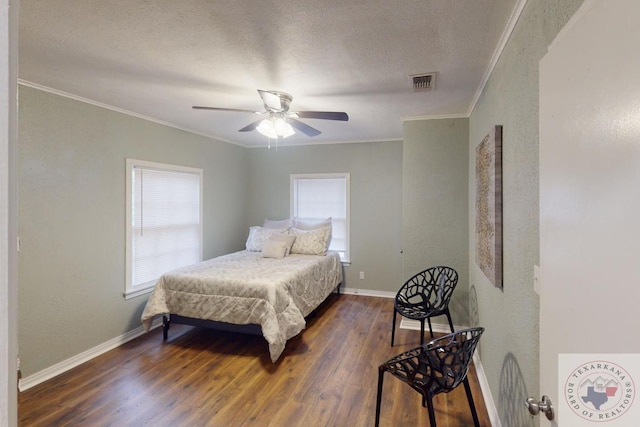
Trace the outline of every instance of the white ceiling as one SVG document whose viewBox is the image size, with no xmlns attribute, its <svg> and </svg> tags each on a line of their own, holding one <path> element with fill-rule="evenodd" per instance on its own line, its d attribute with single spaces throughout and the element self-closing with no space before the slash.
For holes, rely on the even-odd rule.
<svg viewBox="0 0 640 427">
<path fill-rule="evenodd" d="M 225 141 L 247 146 L 266 145 L 266 138 L 255 131 L 243 133 L 237 131 L 257 118 L 245 113 L 192 110 L 193 105 L 263 110 L 262 102 L 256 89 L 285 91 L 293 95 L 291 110 L 347 111 L 351 119 L 347 122 L 306 119 L 302 121 L 323 131 L 314 139 L 299 133 L 279 143 L 289 144 L 391 140 L 402 139 L 402 118 L 467 116 L 492 64 L 519 0 L 109 0 L 20 0 L 19 75 L 21 82 L 62 92 Z M 414 93 L 409 75 L 437 71 L 435 91 Z"/>
</svg>

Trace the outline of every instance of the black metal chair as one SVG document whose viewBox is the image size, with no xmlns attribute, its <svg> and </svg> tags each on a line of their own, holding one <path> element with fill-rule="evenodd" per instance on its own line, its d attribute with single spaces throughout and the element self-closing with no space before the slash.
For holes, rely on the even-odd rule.
<svg viewBox="0 0 640 427">
<path fill-rule="evenodd" d="M 431 427 L 436 427 L 435 415 L 432 398 L 437 394 L 449 392 L 456 388 L 459 384 L 463 382 L 469 403 L 475 427 L 479 427 L 479 422 L 467 376 L 468 371 L 475 349 L 484 330 L 481 326 L 463 330 L 435 339 L 424 345 L 405 352 L 396 356 L 379 366 L 379 373 L 377 397 L 375 426 L 379 427 L 380 412 L 384 372 L 388 372 L 407 384 L 422 395 L 422 405 L 428 408 Z"/>
<path fill-rule="evenodd" d="M 446 314 L 452 333 L 454 329 L 448 306 L 450 299 L 458 281 L 458 274 L 453 268 L 444 266 L 435 266 L 427 269 L 415 275 L 405 282 L 398 292 L 395 298 L 391 342 L 392 347 L 394 343 L 396 324 L 396 317 L 398 313 L 404 317 L 415 320 L 420 320 L 421 330 L 420 345 L 424 344 L 425 319 L 428 321 L 431 339 L 434 337 L 430 318 Z"/>
</svg>

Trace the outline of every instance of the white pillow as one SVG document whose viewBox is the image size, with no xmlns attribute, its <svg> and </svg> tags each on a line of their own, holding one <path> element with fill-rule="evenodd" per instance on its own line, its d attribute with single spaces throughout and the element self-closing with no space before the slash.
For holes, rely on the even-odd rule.
<svg viewBox="0 0 640 427">
<path fill-rule="evenodd" d="M 297 217 L 293 219 L 293 227 L 302 230 L 314 230 L 332 225 L 332 218 L 330 217 L 323 219 L 319 219 L 299 218 Z"/>
<path fill-rule="evenodd" d="M 286 253 L 287 248 L 287 244 L 285 241 L 281 241 L 270 239 L 264 240 L 262 251 L 262 258 L 273 258 L 280 259 L 284 258 Z"/>
<path fill-rule="evenodd" d="M 282 230 L 264 228 L 259 226 L 250 227 L 249 235 L 246 242 L 246 250 L 258 252 L 262 251 L 264 241 L 268 239 L 275 234 L 281 234 Z"/>
<path fill-rule="evenodd" d="M 263 225 L 264 228 L 275 229 L 285 230 L 291 227 L 292 225 L 292 221 L 291 219 L 281 220 L 275 220 L 265 219 Z"/>
<path fill-rule="evenodd" d="M 291 253 L 297 254 L 320 255 L 325 255 L 331 242 L 331 227 L 326 227 L 313 230 L 302 230 L 295 228 L 290 229 L 290 233 L 295 236 L 295 240 L 291 249 Z"/>
<path fill-rule="evenodd" d="M 296 237 L 294 235 L 286 234 L 274 234 L 267 240 L 273 240 L 283 242 L 287 243 L 286 244 L 286 249 L 285 256 L 288 256 L 290 254 L 291 248 L 294 242 Z"/>
</svg>

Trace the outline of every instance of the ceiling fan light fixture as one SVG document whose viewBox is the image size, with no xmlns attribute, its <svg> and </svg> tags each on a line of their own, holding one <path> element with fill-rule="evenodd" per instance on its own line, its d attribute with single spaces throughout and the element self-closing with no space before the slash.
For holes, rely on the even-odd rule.
<svg viewBox="0 0 640 427">
<path fill-rule="evenodd" d="M 319 130 L 299 120 L 300 119 L 315 119 L 341 121 L 349 121 L 348 113 L 343 112 L 321 111 L 304 111 L 290 112 L 289 109 L 292 99 L 291 95 L 284 92 L 258 90 L 264 104 L 264 112 L 243 109 L 200 106 L 193 106 L 192 108 L 200 110 L 211 110 L 235 112 L 250 113 L 262 115 L 268 115 L 266 119 L 254 121 L 239 130 L 239 132 L 248 132 L 256 130 L 261 134 L 271 139 L 286 138 L 294 134 L 298 131 L 309 137 L 314 137 L 322 134 Z"/>
<path fill-rule="evenodd" d="M 271 139 L 284 138 L 288 137 L 294 134 L 295 132 L 292 127 L 283 117 L 272 118 L 274 117 L 262 120 L 256 129 L 263 135 Z"/>
</svg>

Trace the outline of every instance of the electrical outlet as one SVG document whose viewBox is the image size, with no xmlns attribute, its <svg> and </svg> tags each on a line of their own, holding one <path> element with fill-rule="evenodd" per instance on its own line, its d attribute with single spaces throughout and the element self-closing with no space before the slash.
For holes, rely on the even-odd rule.
<svg viewBox="0 0 640 427">
<path fill-rule="evenodd" d="M 360 271 L 359 275 L 359 279 L 362 280 L 364 280 L 365 276 L 364 278 L 364 271 Z"/>
</svg>

